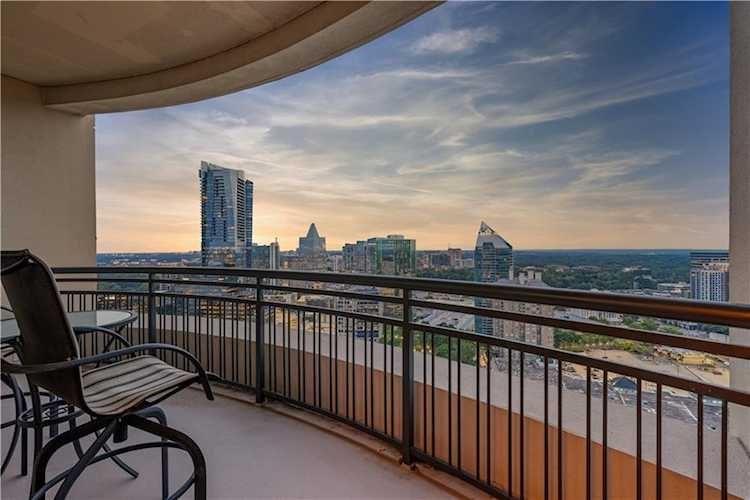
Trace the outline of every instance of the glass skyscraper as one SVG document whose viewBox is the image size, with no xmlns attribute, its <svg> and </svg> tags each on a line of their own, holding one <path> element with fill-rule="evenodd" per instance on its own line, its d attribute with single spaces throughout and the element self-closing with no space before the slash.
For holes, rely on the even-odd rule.
<svg viewBox="0 0 750 500">
<path fill-rule="evenodd" d="M 199 173 L 201 197 L 201 254 L 203 266 L 218 267 L 252 267 L 252 227 L 253 205 L 253 183 L 246 179 L 243 171 L 223 167 L 202 161 Z"/>
<path fill-rule="evenodd" d="M 345 244 L 342 250 L 343 261 L 345 270 L 349 271 L 390 275 L 414 275 L 416 271 L 416 243 L 414 239 L 408 239 L 401 235 L 389 235 L 385 237 L 375 237 L 359 241 L 355 244 Z"/>
<path fill-rule="evenodd" d="M 483 283 L 495 283 L 501 280 L 513 279 L 513 247 L 484 222 L 481 222 L 475 246 L 474 263 L 474 280 Z M 493 318 L 475 316 L 475 332 L 487 335 L 494 335 Z M 484 298 L 475 298 L 475 305 L 479 307 L 491 307 L 491 300 Z"/>
</svg>

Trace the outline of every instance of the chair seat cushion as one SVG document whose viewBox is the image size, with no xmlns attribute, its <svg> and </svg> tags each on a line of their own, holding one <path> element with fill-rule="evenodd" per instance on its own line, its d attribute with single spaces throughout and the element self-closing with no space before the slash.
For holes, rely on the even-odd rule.
<svg viewBox="0 0 750 500">
<path fill-rule="evenodd" d="M 143 402 L 148 398 L 162 395 L 184 382 L 198 378 L 197 374 L 178 369 L 153 356 L 143 355 L 121 361 L 87 371 L 81 374 L 85 402 L 93 412 L 102 415 L 114 415 L 123 413 Z"/>
</svg>

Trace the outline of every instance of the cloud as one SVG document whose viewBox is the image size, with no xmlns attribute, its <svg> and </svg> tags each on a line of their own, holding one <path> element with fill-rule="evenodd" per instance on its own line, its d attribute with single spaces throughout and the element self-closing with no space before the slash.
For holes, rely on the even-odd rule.
<svg viewBox="0 0 750 500">
<path fill-rule="evenodd" d="M 537 64 L 555 62 L 570 60 L 576 60 L 585 59 L 588 55 L 572 52 L 563 52 L 563 53 L 529 57 L 513 60 L 507 64 Z"/>
<path fill-rule="evenodd" d="M 496 42 L 498 34 L 496 30 L 486 27 L 476 27 L 478 28 L 451 30 L 443 31 L 430 34 L 416 41 L 412 47 L 412 51 L 417 54 L 428 54 L 432 53 L 443 54 L 469 53 L 474 51 L 480 44 Z"/>
<path fill-rule="evenodd" d="M 381 234 L 402 233 L 417 238 L 418 249 L 471 245 L 478 220 L 489 219 L 514 245 L 524 248 L 560 247 L 719 246 L 726 235 L 726 168 L 720 155 L 703 153 L 707 140 L 720 132 L 700 128 L 707 108 L 721 116 L 722 108 L 701 99 L 707 83 L 726 82 L 720 59 L 701 43 L 680 52 L 652 49 L 653 58 L 634 57 L 619 64 L 610 58 L 605 36 L 593 44 L 564 20 L 546 13 L 544 26 L 555 33 L 538 33 L 539 23 L 524 4 L 512 4 L 497 11 L 496 32 L 485 27 L 487 13 L 472 20 L 480 26 L 423 35 L 435 19 L 419 20 L 385 38 L 316 68 L 269 85 L 209 101 L 171 108 L 97 117 L 98 250 L 104 251 L 197 249 L 200 245 L 197 170 L 202 159 L 244 171 L 255 183 L 255 240 L 266 243 L 278 235 L 283 250 L 291 249 L 313 220 L 333 249 L 345 242 Z M 393 49 L 409 46 L 425 57 L 415 58 Z M 480 53 L 478 46 L 495 42 L 502 31 L 503 43 Z M 463 10 L 458 4 L 445 12 L 457 17 Z M 476 51 L 478 57 L 442 57 Z M 524 33 L 521 42 L 509 32 Z M 505 21 L 509 10 L 519 13 Z"/>
</svg>

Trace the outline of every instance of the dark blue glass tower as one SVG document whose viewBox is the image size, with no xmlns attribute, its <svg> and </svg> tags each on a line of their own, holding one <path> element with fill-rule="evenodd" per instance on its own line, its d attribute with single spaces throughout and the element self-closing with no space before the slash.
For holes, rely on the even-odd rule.
<svg viewBox="0 0 750 500">
<path fill-rule="evenodd" d="M 513 279 L 513 247 L 484 222 L 481 222 L 475 246 L 474 261 L 474 280 L 483 283 L 495 283 L 502 279 Z M 493 318 L 475 316 L 475 332 L 487 335 L 494 335 Z M 476 298 L 475 305 L 479 307 L 491 307 L 490 299 Z"/>
<path fill-rule="evenodd" d="M 206 162 L 201 162 L 199 174 L 201 193 L 201 254 L 203 266 L 218 267 L 251 267 L 252 249 L 253 182 L 245 180 L 244 171 L 226 168 Z"/>
</svg>

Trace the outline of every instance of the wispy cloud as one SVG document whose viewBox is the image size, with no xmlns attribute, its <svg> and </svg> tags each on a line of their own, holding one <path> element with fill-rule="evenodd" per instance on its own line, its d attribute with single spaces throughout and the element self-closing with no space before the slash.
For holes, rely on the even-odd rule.
<svg viewBox="0 0 750 500">
<path fill-rule="evenodd" d="M 507 64 L 536 64 L 549 63 L 570 60 L 576 60 L 585 59 L 588 55 L 572 52 L 563 52 L 563 53 L 544 55 L 539 55 L 516 59 Z"/>
<path fill-rule="evenodd" d="M 430 34 L 416 41 L 412 47 L 413 52 L 420 54 L 438 53 L 439 54 L 453 54 L 469 52 L 473 51 L 482 44 L 496 42 L 498 35 L 497 30 L 487 27 L 470 28 L 443 31 Z"/>
</svg>

